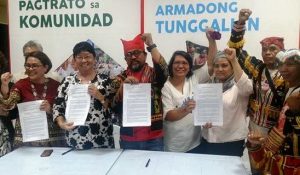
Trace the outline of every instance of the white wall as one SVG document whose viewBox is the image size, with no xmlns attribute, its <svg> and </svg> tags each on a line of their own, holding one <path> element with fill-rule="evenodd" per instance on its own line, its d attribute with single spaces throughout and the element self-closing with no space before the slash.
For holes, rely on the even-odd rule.
<svg viewBox="0 0 300 175">
<path fill-rule="evenodd" d="M 81 0 L 87 3 L 94 2 L 100 2 L 100 8 L 92 8 L 88 5 L 81 9 L 75 8 L 52 10 L 53 9 L 31 10 L 19 10 L 19 1 L 9 1 L 10 33 L 10 49 L 12 64 L 12 71 L 15 72 L 23 68 L 22 46 L 29 40 L 38 40 L 44 46 L 44 50 L 52 60 L 55 68 L 71 55 L 73 46 L 80 41 L 90 39 L 98 46 L 120 64 L 125 67 L 127 66 L 124 60 L 122 45 L 120 39 L 132 39 L 136 34 L 140 33 L 140 0 L 112 0 L 93 1 Z M 171 20 L 207 19 L 208 20 L 225 18 L 225 26 L 230 26 L 230 22 L 231 18 L 237 19 L 239 11 L 226 13 L 212 14 L 207 13 L 201 14 L 184 16 L 178 15 L 160 17 L 154 16 L 159 5 L 173 4 L 220 3 L 236 3 L 238 9 L 245 8 L 249 8 L 253 10 L 252 18 L 259 18 L 259 29 L 256 31 L 247 31 L 245 38 L 246 40 L 245 48 L 252 55 L 260 57 L 260 46 L 259 41 L 268 36 L 280 36 L 285 38 L 285 42 L 286 48 L 299 48 L 299 42 L 300 6 L 300 0 L 253 0 L 249 1 L 245 0 L 205 0 L 201 1 L 197 0 L 145 0 L 145 32 L 151 32 L 156 43 L 166 59 L 168 61 L 172 53 L 176 50 L 186 50 L 185 41 L 190 40 L 203 45 L 208 45 L 203 31 L 180 33 L 158 33 L 155 21 L 160 19 Z M 85 13 L 91 15 L 95 13 L 110 13 L 113 17 L 113 25 L 106 27 L 62 27 L 58 28 L 52 27 L 24 28 L 20 28 L 20 16 L 25 16 L 55 14 L 62 14 L 64 13 L 70 14 L 75 13 L 80 14 Z M 230 35 L 230 31 L 221 31 L 222 35 L 222 39 L 218 43 L 219 49 L 224 49 Z"/>
</svg>

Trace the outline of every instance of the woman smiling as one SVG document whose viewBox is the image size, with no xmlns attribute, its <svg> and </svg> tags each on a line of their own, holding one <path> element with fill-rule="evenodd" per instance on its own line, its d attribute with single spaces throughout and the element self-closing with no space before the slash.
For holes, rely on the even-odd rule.
<svg viewBox="0 0 300 175">
<path fill-rule="evenodd" d="M 213 126 L 210 128 L 204 128 L 202 134 L 203 138 L 203 142 L 201 144 L 201 153 L 212 154 L 226 155 L 237 156 L 242 156 L 244 148 L 244 143 L 247 136 L 248 130 L 248 126 L 246 118 L 246 113 L 248 104 L 249 96 L 253 91 L 252 83 L 248 77 L 243 71 L 240 66 L 236 58 L 236 54 L 234 49 L 227 48 L 223 51 L 217 53 L 213 62 L 209 64 L 210 75 L 214 74 L 211 79 L 211 83 L 222 83 L 223 87 L 223 126 Z"/>
<path fill-rule="evenodd" d="M 78 70 L 76 73 L 66 77 L 62 82 L 58 89 L 58 95 L 55 101 L 53 110 L 54 114 L 54 119 L 62 129 L 66 130 L 67 144 L 71 147 L 78 149 L 88 149 L 96 147 L 105 148 L 114 148 L 114 141 L 112 136 L 113 128 L 111 115 L 111 111 L 108 104 L 114 95 L 111 85 L 111 79 L 106 75 L 97 72 L 95 68 L 96 58 L 96 54 L 92 45 L 87 42 L 80 42 L 75 45 L 73 49 L 73 56 L 75 65 Z M 88 92 L 91 97 L 91 103 L 85 124 L 80 126 L 74 126 L 74 123 L 65 119 L 65 115 L 70 86 L 77 84 L 89 84 L 88 88 Z"/>
<path fill-rule="evenodd" d="M 45 75 L 52 67 L 51 61 L 47 55 L 39 51 L 28 54 L 25 58 L 25 62 L 24 66 L 26 70 L 27 78 L 17 81 L 11 89 L 9 94 L 8 85 L 13 75 L 7 72 L 1 75 L 1 91 L 4 96 L 5 97 L 0 99 L 1 103 L 2 103 L 10 108 L 14 108 L 16 104 L 22 102 L 26 102 L 38 100 L 43 100 L 39 110 L 45 111 L 47 115 L 48 128 L 49 132 L 49 139 L 42 140 L 30 142 L 26 142 L 22 143 L 22 135 L 20 123 L 19 119 L 16 120 L 16 124 L 15 131 L 16 129 L 15 137 L 14 146 L 17 147 L 24 145 L 29 146 L 65 146 L 64 134 L 62 130 L 58 128 L 56 124 L 52 120 L 52 106 L 55 98 L 57 94 L 57 89 L 60 83 L 50 78 L 46 78 Z"/>
<path fill-rule="evenodd" d="M 165 135 L 164 136 L 164 146 L 166 151 L 185 152 L 194 153 L 198 152 L 197 147 L 199 146 L 201 138 L 201 126 L 194 126 L 193 116 L 191 112 L 195 109 L 196 102 L 193 99 L 193 88 L 195 84 L 208 82 L 209 79 L 208 68 L 207 64 L 193 71 L 193 60 L 191 56 L 186 52 L 182 51 L 177 51 L 173 53 L 168 66 L 170 76 L 164 85 L 162 92 L 163 111 L 164 123 L 163 123 Z M 208 61 L 210 60 L 216 51 L 216 45 L 214 40 L 210 39 L 209 44 Z M 211 31 L 208 29 L 207 33 Z"/>
</svg>

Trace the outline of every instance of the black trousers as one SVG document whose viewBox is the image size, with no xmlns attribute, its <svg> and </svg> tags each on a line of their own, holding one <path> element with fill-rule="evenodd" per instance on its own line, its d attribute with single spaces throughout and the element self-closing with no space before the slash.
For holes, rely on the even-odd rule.
<svg viewBox="0 0 300 175">
<path fill-rule="evenodd" d="M 195 152 L 202 154 L 209 154 L 220 155 L 237 156 L 241 157 L 243 154 L 243 153 L 245 146 L 245 141 L 244 139 L 242 140 L 230 142 L 220 143 L 210 143 L 208 142 L 204 139 L 202 139 L 201 143 L 197 151 Z"/>
</svg>

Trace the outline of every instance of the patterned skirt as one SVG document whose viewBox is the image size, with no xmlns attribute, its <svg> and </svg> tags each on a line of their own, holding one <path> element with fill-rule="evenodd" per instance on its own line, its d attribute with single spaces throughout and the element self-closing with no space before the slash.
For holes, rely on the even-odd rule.
<svg viewBox="0 0 300 175">
<path fill-rule="evenodd" d="M 3 124 L 0 119 L 0 157 L 1 157 L 6 154 L 10 152 L 11 150 L 11 145 L 9 139 L 9 133 L 6 127 L 5 128 Z"/>
<path fill-rule="evenodd" d="M 19 118 L 17 118 L 15 126 L 15 135 L 13 147 L 15 149 L 22 146 L 26 146 L 45 147 L 65 147 L 67 146 L 65 138 L 65 131 L 59 128 L 59 126 L 53 122 L 52 117 L 53 116 L 47 116 L 48 127 L 49 135 L 49 139 L 40 140 L 36 141 L 28 142 L 23 142 L 22 135 L 22 131 Z"/>
</svg>

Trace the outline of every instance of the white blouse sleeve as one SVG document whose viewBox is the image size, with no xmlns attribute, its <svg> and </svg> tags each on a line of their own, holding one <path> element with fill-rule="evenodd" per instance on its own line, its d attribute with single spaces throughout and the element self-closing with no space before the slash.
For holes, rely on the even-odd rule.
<svg viewBox="0 0 300 175">
<path fill-rule="evenodd" d="M 237 83 L 236 81 L 236 86 L 237 86 L 239 90 L 239 94 L 244 96 L 248 96 L 253 93 L 253 84 L 251 80 L 252 79 L 249 79 L 247 75 L 243 72 L 242 76 L 241 77 Z"/>
<path fill-rule="evenodd" d="M 173 102 L 172 96 L 172 92 L 168 85 L 165 85 L 169 82 L 166 82 L 163 88 L 162 89 L 162 95 L 163 111 L 163 118 L 165 118 L 167 113 L 168 112 L 173 109 L 175 108 L 175 104 Z"/>
</svg>

